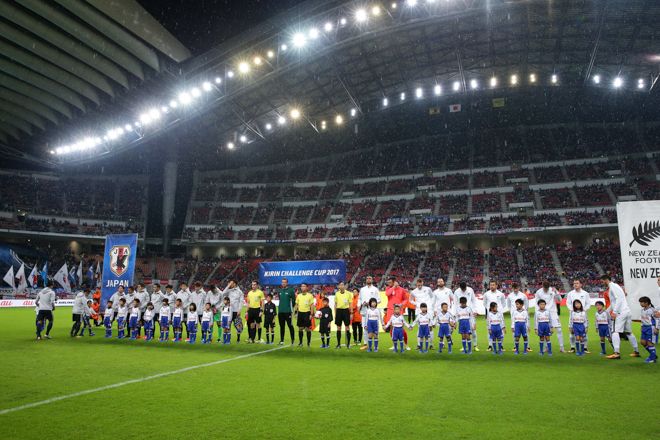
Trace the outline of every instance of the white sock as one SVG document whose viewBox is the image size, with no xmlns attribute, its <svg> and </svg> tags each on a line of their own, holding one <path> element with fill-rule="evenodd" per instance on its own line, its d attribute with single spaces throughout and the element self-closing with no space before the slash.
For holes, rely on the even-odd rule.
<svg viewBox="0 0 660 440">
<path fill-rule="evenodd" d="M 417 346 L 421 347 L 421 338 L 418 337 L 417 340 Z"/>
<path fill-rule="evenodd" d="M 473 330 L 472 335 L 471 334 L 472 339 L 473 347 L 476 347 L 477 345 L 477 334 L 476 330 L 477 329 Z"/>
<path fill-rule="evenodd" d="M 575 336 L 574 334 L 570 334 L 569 341 L 570 339 L 570 345 L 572 349 L 575 348 L 575 340 L 576 342 Z"/>
<path fill-rule="evenodd" d="M 629 341 L 631 344 L 635 352 L 639 352 L 637 339 L 633 333 L 629 333 L 628 336 Z"/>
<path fill-rule="evenodd" d="M 586 351 L 587 351 L 588 336 L 587 338 L 586 334 L 583 339 L 583 350 Z"/>
<path fill-rule="evenodd" d="M 433 343 L 434 337 L 433 333 L 430 333 L 429 344 L 429 346 L 433 346 Z"/>
<path fill-rule="evenodd" d="M 612 344 L 614 348 L 614 352 L 616 353 L 620 353 L 620 337 L 618 333 L 613 333 L 612 336 Z"/>
<path fill-rule="evenodd" d="M 561 328 L 557 328 L 556 331 L 556 333 L 558 340 L 561 351 L 562 350 L 564 349 L 564 341 L 563 334 Z"/>
</svg>

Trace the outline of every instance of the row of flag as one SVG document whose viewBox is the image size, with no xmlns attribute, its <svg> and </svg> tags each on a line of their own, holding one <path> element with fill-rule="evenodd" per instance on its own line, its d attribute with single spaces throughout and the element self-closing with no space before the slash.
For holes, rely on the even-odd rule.
<svg viewBox="0 0 660 440">
<path fill-rule="evenodd" d="M 21 264 L 21 266 L 15 274 L 13 265 L 11 265 L 3 280 L 13 288 L 15 294 L 19 294 L 29 287 L 36 289 L 38 281 L 38 276 L 40 276 L 46 285 L 48 277 L 47 273 L 48 263 L 46 262 L 41 272 L 38 275 L 36 263 L 32 269 L 30 274 L 26 279 L 25 272 L 25 264 Z M 72 286 L 81 286 L 83 279 L 83 272 L 82 263 L 76 264 L 69 271 L 66 262 L 58 271 L 52 279 L 62 286 L 70 294 Z M 87 271 L 87 277 L 92 281 L 92 285 L 99 285 L 101 281 L 101 277 L 100 264 L 97 262 L 95 270 L 95 264 L 92 264 Z"/>
</svg>

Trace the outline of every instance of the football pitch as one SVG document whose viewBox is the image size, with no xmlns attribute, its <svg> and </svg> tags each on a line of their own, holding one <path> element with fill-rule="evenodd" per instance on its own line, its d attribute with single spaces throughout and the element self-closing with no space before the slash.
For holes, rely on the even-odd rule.
<svg viewBox="0 0 660 440">
<path fill-rule="evenodd" d="M 648 353 L 642 349 L 642 358 L 630 358 L 631 344 L 622 340 L 622 360 L 608 360 L 599 355 L 600 342 L 591 328 L 589 346 L 591 354 L 583 357 L 561 353 L 552 335 L 554 357 L 539 356 L 538 336 L 530 335 L 532 354 L 514 355 L 511 333 L 505 334 L 505 355 L 487 353 L 487 333 L 484 318 L 478 318 L 479 351 L 470 356 L 460 354 L 460 343 L 454 345 L 454 354 L 420 354 L 413 349 L 403 354 L 393 354 L 389 335 L 381 333 L 380 353 L 368 353 L 353 346 L 350 350 L 320 349 L 319 333 L 314 332 L 311 348 L 289 347 L 288 328 L 284 346 L 235 343 L 235 334 L 230 346 L 218 344 L 195 344 L 104 339 L 104 328 L 95 328 L 96 337 L 70 338 L 71 308 L 56 309 L 52 340 L 36 341 L 33 309 L 0 309 L 0 430 L 2 439 L 119 438 L 187 439 L 210 438 L 257 438 L 266 439 L 443 438 L 606 438 L 647 439 L 660 437 L 660 424 L 656 415 L 660 402 L 660 364 L 642 364 Z M 561 315 L 566 347 L 568 351 L 568 312 Z M 639 338 L 639 322 L 632 326 Z M 333 333 L 330 346 L 337 344 Z"/>
</svg>

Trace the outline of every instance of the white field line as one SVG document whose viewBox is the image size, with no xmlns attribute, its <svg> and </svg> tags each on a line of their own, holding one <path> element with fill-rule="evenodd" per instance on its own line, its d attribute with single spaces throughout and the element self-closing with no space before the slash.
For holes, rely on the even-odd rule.
<svg viewBox="0 0 660 440">
<path fill-rule="evenodd" d="M 5 410 L 0 410 L 0 415 L 51 403 L 54 402 L 79 396 L 132 384 L 188 371 L 200 368 L 207 367 L 262 354 L 289 347 L 291 345 L 285 345 L 262 351 L 239 356 L 232 358 L 189 367 L 132 380 L 122 382 L 101 387 L 83 391 L 63 396 L 53 398 Z"/>
</svg>

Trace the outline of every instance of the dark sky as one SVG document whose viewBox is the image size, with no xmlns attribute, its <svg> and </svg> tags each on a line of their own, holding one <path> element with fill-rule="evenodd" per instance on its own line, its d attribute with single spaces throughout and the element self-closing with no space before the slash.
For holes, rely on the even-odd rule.
<svg viewBox="0 0 660 440">
<path fill-rule="evenodd" d="M 185 46 L 196 56 L 256 25 L 263 22 L 304 2 L 304 0 L 137 0 L 141 5 Z"/>
</svg>

